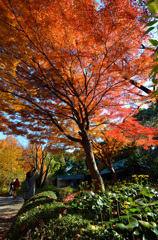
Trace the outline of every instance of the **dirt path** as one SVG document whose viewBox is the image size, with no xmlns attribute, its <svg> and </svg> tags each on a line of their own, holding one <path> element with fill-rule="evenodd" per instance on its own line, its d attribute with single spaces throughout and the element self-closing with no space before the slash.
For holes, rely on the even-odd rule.
<svg viewBox="0 0 158 240">
<path fill-rule="evenodd" d="M 5 240 L 6 238 L 6 234 L 15 218 L 18 211 L 21 207 L 23 204 L 23 198 L 19 196 L 15 199 L 14 199 L 11 197 L 0 197 L 0 240 Z"/>
</svg>

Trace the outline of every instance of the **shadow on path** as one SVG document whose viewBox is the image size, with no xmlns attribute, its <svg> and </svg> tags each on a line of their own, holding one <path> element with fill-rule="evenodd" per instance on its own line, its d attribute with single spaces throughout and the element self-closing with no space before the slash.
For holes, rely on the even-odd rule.
<svg viewBox="0 0 158 240">
<path fill-rule="evenodd" d="M 24 201 L 22 197 L 19 196 L 15 199 L 14 199 L 11 197 L 0 197 L 0 240 L 4 240 L 6 239 L 6 235 L 13 221 L 15 220 L 17 213 L 22 206 Z"/>
</svg>

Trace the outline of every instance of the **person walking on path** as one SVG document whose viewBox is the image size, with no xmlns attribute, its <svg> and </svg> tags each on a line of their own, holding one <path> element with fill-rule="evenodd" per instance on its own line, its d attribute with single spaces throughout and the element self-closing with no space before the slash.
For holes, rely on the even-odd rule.
<svg viewBox="0 0 158 240">
<path fill-rule="evenodd" d="M 14 187 L 14 183 L 16 181 L 14 180 L 10 183 L 10 187 L 9 196 L 13 196 L 14 190 L 13 191 Z"/>
<path fill-rule="evenodd" d="M 28 172 L 27 172 L 25 181 L 27 182 L 29 187 L 27 191 L 25 192 L 24 193 L 24 200 L 25 202 L 29 199 L 35 195 L 35 181 L 38 177 L 38 173 L 36 169 L 35 168 L 33 169 Z"/>
<path fill-rule="evenodd" d="M 13 184 L 13 190 L 14 192 L 13 197 L 14 199 L 18 196 L 17 195 L 16 193 L 18 189 L 20 184 L 18 178 L 16 178 L 16 180 Z"/>
</svg>

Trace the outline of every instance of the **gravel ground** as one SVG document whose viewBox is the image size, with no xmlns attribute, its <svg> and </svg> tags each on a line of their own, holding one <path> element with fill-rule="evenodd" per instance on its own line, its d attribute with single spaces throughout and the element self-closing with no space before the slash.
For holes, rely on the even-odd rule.
<svg viewBox="0 0 158 240">
<path fill-rule="evenodd" d="M 8 231 L 11 225 L 14 220 L 19 209 L 20 209 L 24 202 L 22 197 L 19 196 L 15 199 L 12 198 L 14 197 L 0 197 L 0 240 L 5 240 L 6 238 L 7 231 Z"/>
</svg>

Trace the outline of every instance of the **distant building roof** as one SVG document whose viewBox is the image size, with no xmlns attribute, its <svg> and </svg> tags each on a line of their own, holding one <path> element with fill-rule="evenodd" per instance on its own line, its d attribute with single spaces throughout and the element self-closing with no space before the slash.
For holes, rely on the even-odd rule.
<svg viewBox="0 0 158 240">
<path fill-rule="evenodd" d="M 125 159 L 121 160 L 120 160 L 114 163 L 113 166 L 114 170 L 117 172 L 121 170 L 126 166 L 125 161 Z M 103 170 L 99 173 L 102 175 L 103 174 L 107 174 L 112 172 L 107 168 Z"/>
<path fill-rule="evenodd" d="M 84 174 L 78 174 L 74 175 L 57 175 L 57 178 L 63 180 L 67 180 L 80 179 L 84 179 Z"/>
</svg>

